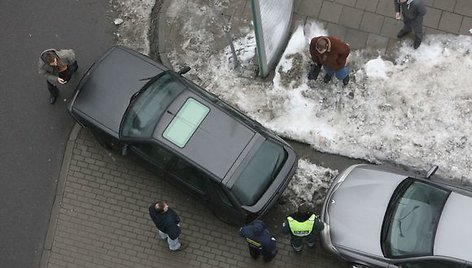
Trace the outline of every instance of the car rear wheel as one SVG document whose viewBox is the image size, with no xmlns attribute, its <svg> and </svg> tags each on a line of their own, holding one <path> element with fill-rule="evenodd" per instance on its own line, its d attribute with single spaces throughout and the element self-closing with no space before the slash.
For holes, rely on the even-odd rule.
<svg viewBox="0 0 472 268">
<path fill-rule="evenodd" d="M 91 131 L 98 143 L 107 150 L 113 152 L 111 153 L 121 154 L 122 149 L 124 145 L 124 143 L 104 132 L 100 130 L 96 129 L 91 129 Z"/>
</svg>

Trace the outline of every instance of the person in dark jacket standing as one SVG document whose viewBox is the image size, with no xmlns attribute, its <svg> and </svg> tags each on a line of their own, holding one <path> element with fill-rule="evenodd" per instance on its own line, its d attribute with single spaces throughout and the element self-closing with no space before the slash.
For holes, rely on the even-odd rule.
<svg viewBox="0 0 472 268">
<path fill-rule="evenodd" d="M 63 49 L 59 50 L 53 49 L 47 49 L 41 53 L 38 63 L 38 72 L 46 77 L 48 89 L 50 94 L 49 103 L 54 104 L 59 94 L 59 91 L 57 87 L 60 83 L 62 85 L 67 83 L 71 78 L 73 73 L 75 73 L 78 67 L 74 50 L 70 49 Z"/>
<path fill-rule="evenodd" d="M 417 49 L 421 44 L 423 37 L 423 18 L 426 13 L 426 9 L 424 5 L 422 0 L 394 0 L 394 4 L 396 13 L 395 15 L 397 20 L 401 19 L 401 15 L 403 15 L 403 21 L 404 25 L 396 37 L 401 38 L 409 34 L 413 30 L 415 35 L 415 39 L 413 45 L 414 49 Z"/>
<path fill-rule="evenodd" d="M 161 239 L 167 240 L 170 251 L 179 251 L 185 249 L 188 245 L 179 242 L 179 237 L 181 233 L 181 230 L 179 226 L 180 219 L 176 212 L 169 207 L 166 201 L 159 201 L 149 206 L 149 213 L 152 219 L 158 230 L 158 233 Z"/>
<path fill-rule="evenodd" d="M 310 249 L 315 247 L 316 237 L 319 232 L 324 229 L 324 224 L 311 210 L 308 204 L 304 203 L 298 207 L 298 211 L 289 215 L 283 223 L 282 226 L 282 233 L 286 234 L 290 234 L 291 241 L 291 245 L 295 252 L 302 252 L 304 239 Z"/>
<path fill-rule="evenodd" d="M 277 253 L 276 244 L 276 237 L 272 236 L 267 228 L 266 224 L 261 220 L 254 220 L 253 222 L 241 228 L 240 229 L 240 236 L 244 237 L 249 247 L 249 251 L 251 256 L 256 260 L 262 254 L 264 262 L 269 262 L 275 257 Z"/>
<path fill-rule="evenodd" d="M 316 80 L 322 67 L 323 67 L 326 72 L 323 82 L 328 83 L 334 74 L 340 81 L 341 79 L 345 87 L 349 81 L 349 70 L 346 66 L 347 58 L 350 52 L 350 46 L 334 36 L 319 36 L 312 39 L 310 43 L 310 54 L 314 64 L 312 64 L 308 76 L 308 80 Z"/>
</svg>

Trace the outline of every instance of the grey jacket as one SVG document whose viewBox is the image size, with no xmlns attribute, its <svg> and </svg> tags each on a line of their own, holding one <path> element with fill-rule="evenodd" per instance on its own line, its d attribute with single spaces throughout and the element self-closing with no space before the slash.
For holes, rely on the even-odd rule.
<svg viewBox="0 0 472 268">
<path fill-rule="evenodd" d="M 424 16 L 426 13 L 426 9 L 422 0 L 408 0 L 404 3 L 400 3 L 400 0 L 394 0 L 395 11 L 400 12 L 401 10 L 404 19 L 407 20 L 414 20 L 421 16 Z"/>
<path fill-rule="evenodd" d="M 55 68 L 51 66 L 42 59 L 42 55 L 47 51 L 51 51 L 50 50 L 54 51 L 63 63 L 69 66 L 70 65 L 77 60 L 76 59 L 75 53 L 73 49 L 63 49 L 59 50 L 53 49 L 47 49 L 41 53 L 41 56 L 39 57 L 38 66 L 38 73 L 45 76 L 48 82 L 49 82 L 54 85 L 58 85 L 57 79 L 59 74 L 56 68 Z"/>
</svg>

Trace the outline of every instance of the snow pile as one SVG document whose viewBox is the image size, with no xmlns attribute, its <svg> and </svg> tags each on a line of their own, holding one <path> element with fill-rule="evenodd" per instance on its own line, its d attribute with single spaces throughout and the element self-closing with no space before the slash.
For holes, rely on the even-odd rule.
<svg viewBox="0 0 472 268">
<path fill-rule="evenodd" d="M 322 72 L 317 81 L 307 81 L 307 72 L 311 61 L 308 51 L 309 42 L 313 36 L 329 34 L 320 23 L 314 21 L 299 25 L 294 32 L 271 81 L 264 81 L 255 77 L 255 40 L 250 18 L 234 16 L 231 22 L 223 15 L 231 9 L 230 1 L 174 0 L 165 15 L 176 27 L 177 34 L 183 38 L 185 42 L 176 45 L 167 55 L 176 70 L 188 64 L 193 68 L 187 77 L 208 90 L 218 95 L 282 136 L 308 143 L 318 150 L 368 160 L 379 163 L 388 162 L 410 166 L 420 170 L 426 170 L 433 164 L 440 165 L 439 176 L 469 182 L 472 177 L 472 144 L 469 140 L 472 136 L 472 92 L 470 88 L 472 77 L 469 73 L 472 68 L 472 38 L 468 36 L 438 35 L 427 35 L 419 50 L 413 50 L 410 43 L 402 43 L 394 59 L 386 59 L 379 55 L 371 56 L 363 50 L 352 51 L 348 60 L 351 71 L 351 83 L 344 89 L 336 78 L 328 84 L 322 83 Z M 297 174 L 287 191 L 292 200 L 302 199 L 319 202 L 316 192 L 322 192 L 337 171 L 327 171 L 301 159 Z M 149 22 L 146 16 L 151 10 L 151 1 L 133 1 L 113 0 L 121 5 L 128 7 L 122 27 L 129 22 L 128 17 L 136 16 L 140 26 L 121 34 L 122 42 L 147 54 L 148 44 L 142 44 Z M 223 43 L 213 41 L 225 39 L 223 27 L 231 23 L 239 28 L 233 29 L 234 43 L 241 65 L 238 70 L 233 70 L 233 61 L 229 47 L 217 47 Z"/>
</svg>

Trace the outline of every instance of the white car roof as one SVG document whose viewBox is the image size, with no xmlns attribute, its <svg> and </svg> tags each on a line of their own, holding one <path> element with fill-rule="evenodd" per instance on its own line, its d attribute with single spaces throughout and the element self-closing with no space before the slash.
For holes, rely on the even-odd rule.
<svg viewBox="0 0 472 268">
<path fill-rule="evenodd" d="M 444 207 L 438 226 L 436 233 L 434 247 L 434 255 L 447 256 L 456 258 L 472 262 L 472 253 L 470 245 L 472 238 L 472 198 L 458 193 L 452 192 L 449 197 Z"/>
</svg>

